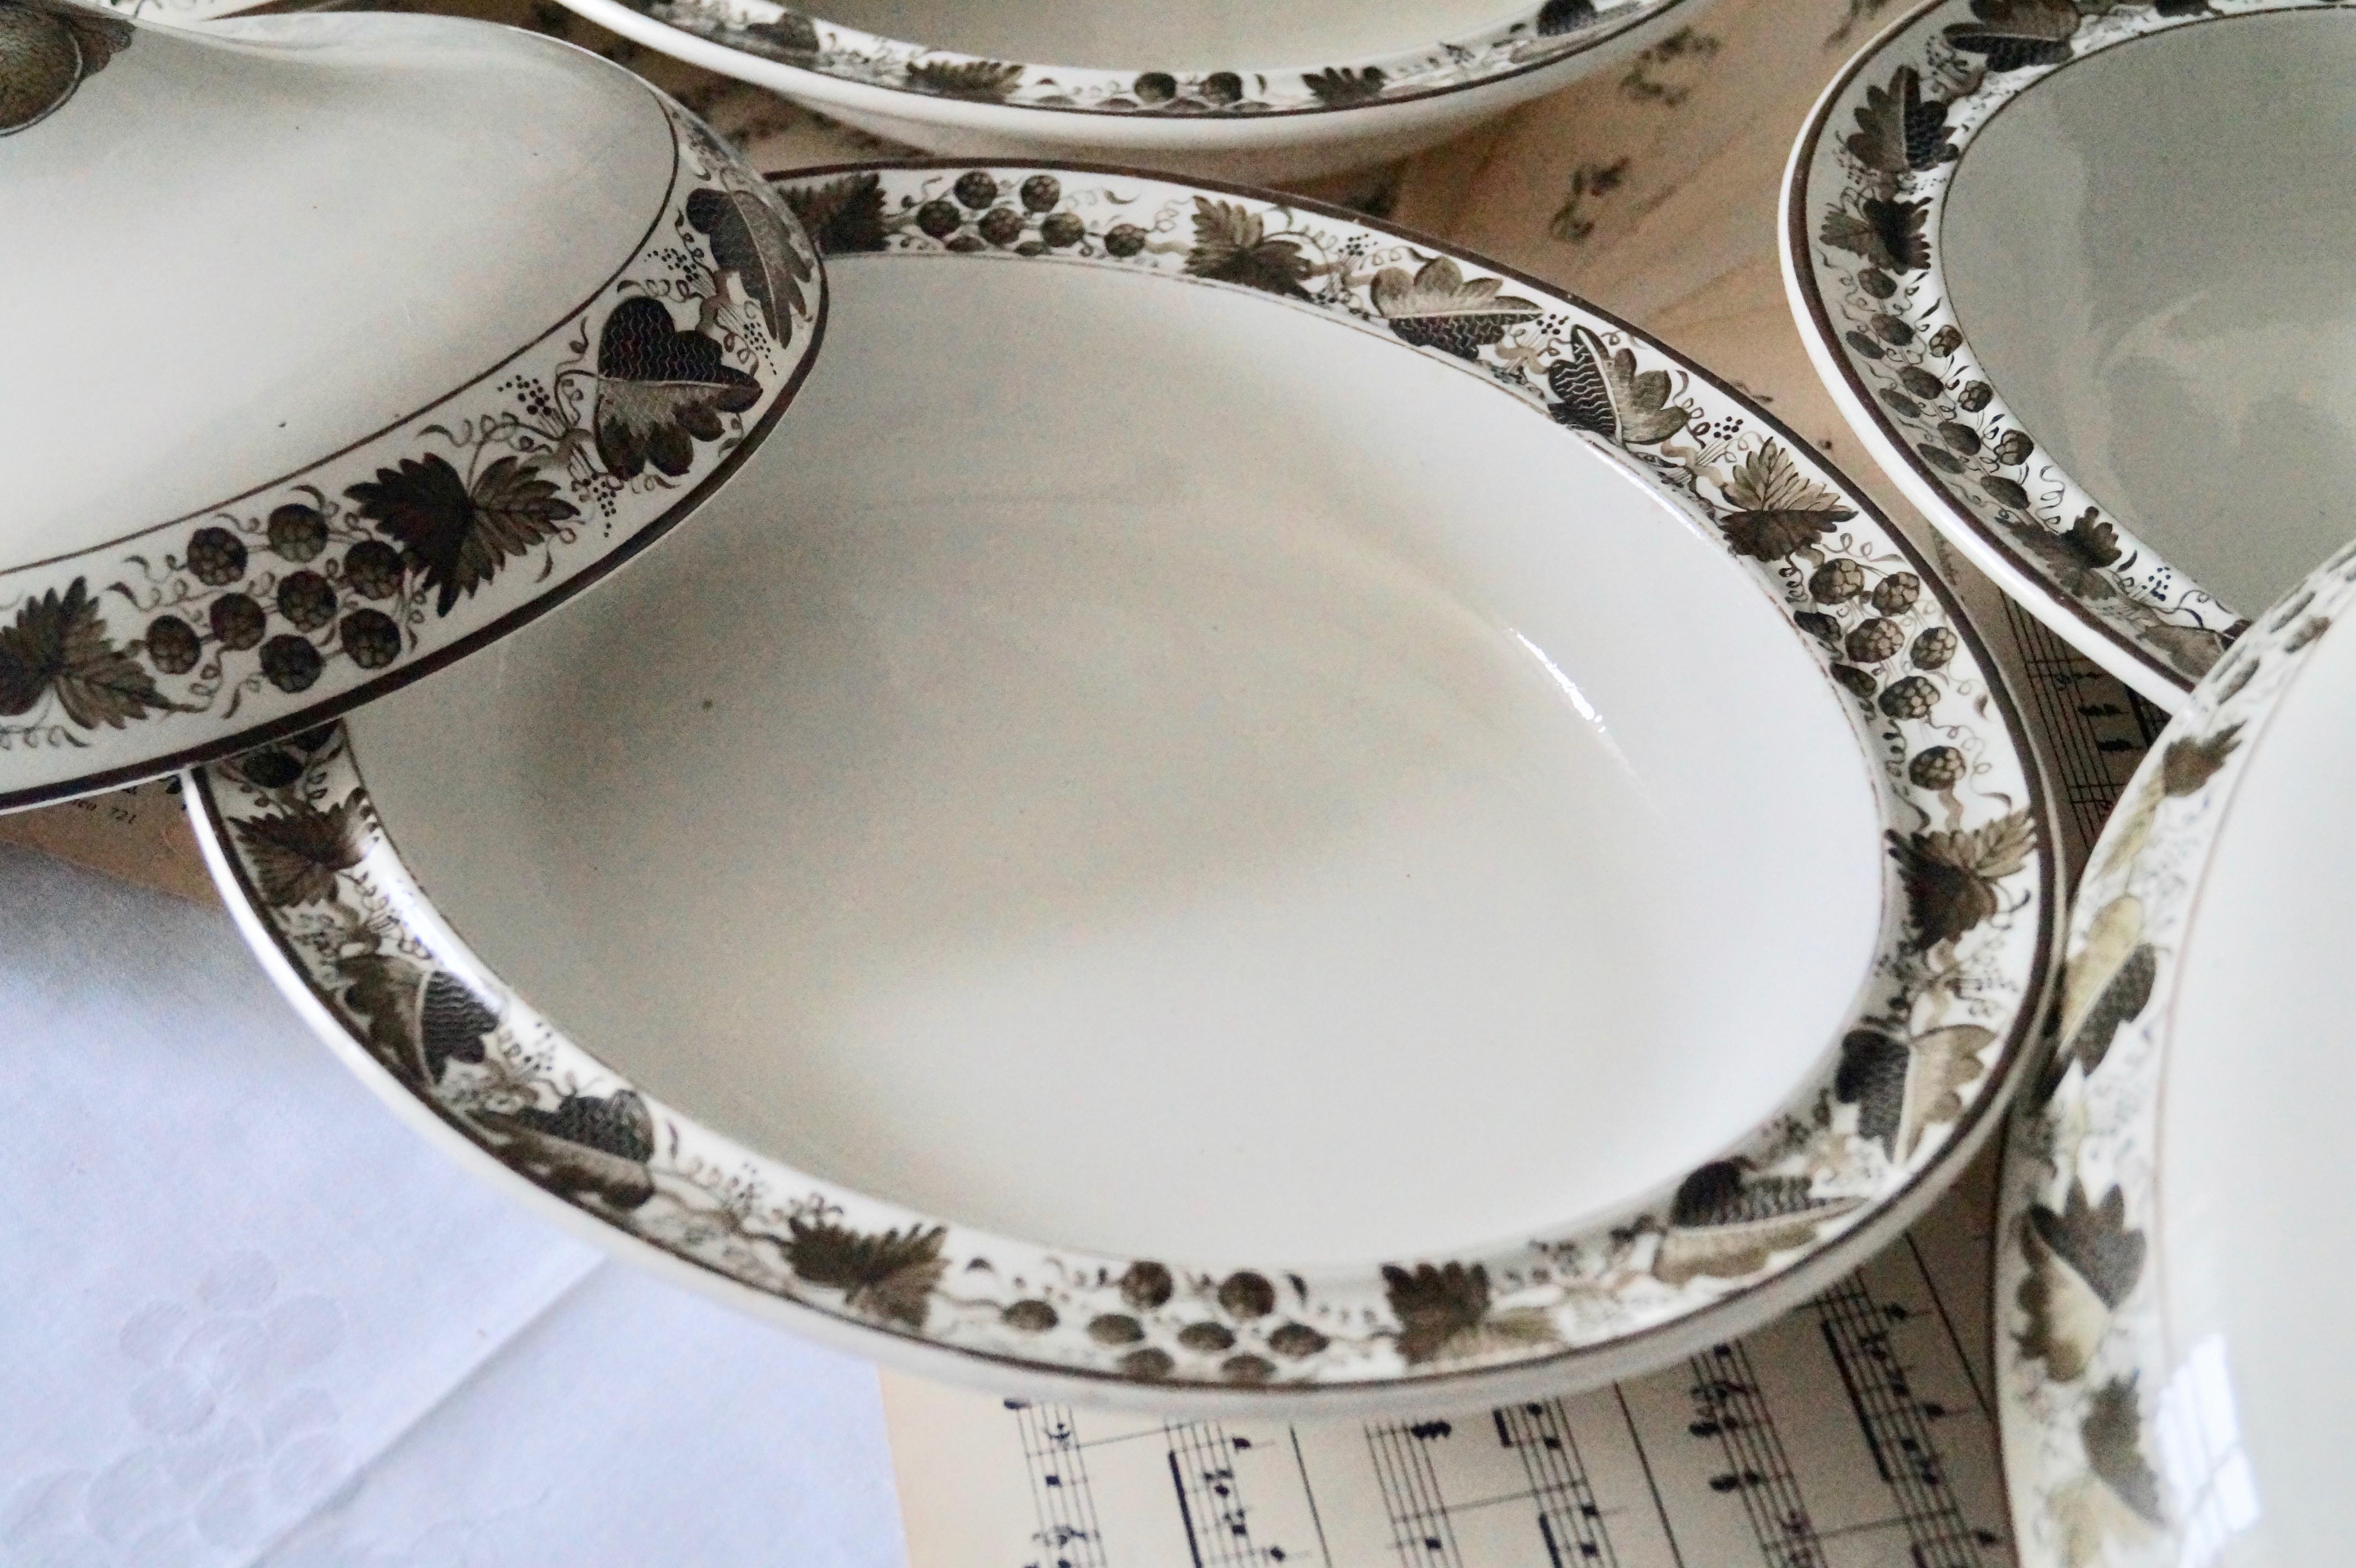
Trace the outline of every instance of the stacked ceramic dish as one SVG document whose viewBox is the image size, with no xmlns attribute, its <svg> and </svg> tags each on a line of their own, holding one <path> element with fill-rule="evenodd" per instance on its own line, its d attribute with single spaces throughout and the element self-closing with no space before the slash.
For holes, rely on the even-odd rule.
<svg viewBox="0 0 2356 1568">
<path fill-rule="evenodd" d="M 2177 717 L 2126 790 L 2079 887 L 2051 1054 L 2023 1097 L 2006 1173 L 1997 1305 L 2008 1463 L 2023 1557 L 2036 1564 L 2334 1562 L 2351 1521 L 2333 1468 L 2351 1436 L 2336 1313 L 2351 1224 L 2327 1193 L 2351 1013 L 2341 946 L 2356 845 L 2332 786 L 2356 763 L 2356 645 L 2339 629 L 2356 590 L 2341 473 L 2351 443 L 2350 279 L 2356 15 L 2297 0 L 2104 5 L 2042 0 L 1953 0 L 1901 20 L 1833 83 L 1797 145 L 1786 181 L 1785 263 L 1794 306 L 1828 386 L 1880 462 L 1945 534 L 2061 635 Z"/>
<path fill-rule="evenodd" d="M 566 0 L 583 15 L 622 35 L 692 63 L 759 84 L 862 129 L 912 147 L 964 155 L 1075 156 L 1233 178 L 1278 179 L 1367 165 L 1436 142 L 1483 119 L 1622 61 L 1687 20 L 1697 0 L 1324 0 L 1273 7 L 1249 0 L 1202 0 L 1178 6 L 1153 0 L 1033 0 L 1014 6 L 951 0 L 837 0 L 809 10 L 749 0 Z"/>
<path fill-rule="evenodd" d="M 1399 1408 L 1592 1382 L 1664 1362 L 1767 1318 L 1896 1234 L 1986 1139 L 2026 1065 L 2062 923 L 2046 793 L 2007 686 L 1938 576 L 1805 444 L 1707 371 L 1575 298 L 1374 221 L 1259 191 L 1033 160 L 852 166 L 760 182 L 671 102 L 594 58 L 495 28 L 400 16 L 270 17 L 186 32 L 16 0 L 38 80 L 14 63 L 0 181 L 32 221 L 0 259 L 20 293 L 67 290 L 27 331 L 40 389 L 0 421 L 16 485 L 0 568 L 0 799 L 24 805 L 181 767 L 226 900 L 286 995 L 385 1098 L 487 1178 L 649 1267 L 885 1360 L 1000 1387 L 1175 1410 Z M 156 224 L 176 236 L 200 311 L 135 285 Z"/>
</svg>

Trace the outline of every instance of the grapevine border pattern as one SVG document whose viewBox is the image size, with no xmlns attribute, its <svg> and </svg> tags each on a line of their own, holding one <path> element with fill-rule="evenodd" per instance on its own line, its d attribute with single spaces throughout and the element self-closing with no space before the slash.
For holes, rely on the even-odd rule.
<svg viewBox="0 0 2356 1568">
<path fill-rule="evenodd" d="M 1975 133 L 2003 108 L 2058 71 L 2109 48 L 2182 27 L 2261 13 L 2341 8 L 2330 0 L 1933 0 L 1858 55 L 1822 98 L 1795 149 L 1787 199 L 1786 266 L 1804 305 L 1819 363 L 1846 385 L 1889 464 L 1937 498 L 1933 520 L 1991 550 L 2040 592 L 2046 610 L 2100 639 L 2164 691 L 2187 692 L 2249 624 L 2170 563 L 2040 451 L 1986 375 L 1950 302 L 1937 239 L 1954 175 Z"/>
<path fill-rule="evenodd" d="M 2046 793 L 2018 712 L 1948 592 L 1911 549 L 1803 443 L 1723 385 L 1610 317 L 1524 279 L 1338 210 L 1120 170 L 917 164 L 810 171 L 779 184 L 830 265 L 1077 265 L 1152 272 L 1173 283 L 1241 291 L 1387 338 L 1480 377 L 1661 492 L 1747 566 L 1838 690 L 1877 786 L 1887 854 L 1878 952 L 1848 1027 L 1776 1116 L 1658 1200 L 1606 1222 L 1474 1255 L 1400 1258 L 1356 1270 L 1087 1255 L 991 1235 L 876 1201 L 747 1151 L 642 1093 L 498 984 L 424 900 L 376 821 L 339 730 L 328 728 L 196 774 L 197 812 L 229 890 L 282 982 L 323 1012 L 371 1081 L 584 1216 L 722 1280 L 852 1327 L 1026 1376 L 1193 1390 L 1195 1397 L 1427 1396 L 1451 1379 L 1516 1372 L 1556 1381 L 1644 1341 L 1703 1342 L 1835 1269 L 1955 1168 L 1994 1125 L 2045 994 L 2058 922 Z"/>
<path fill-rule="evenodd" d="M 2164 1474 L 2167 1445 L 2152 1437 L 2185 1346 L 2167 1343 L 2152 1240 L 2158 1225 L 2158 1122 L 2180 955 L 2201 881 L 2251 754 L 2311 649 L 2356 601 L 2356 544 L 2337 552 L 2219 661 L 2136 773 L 2095 848 L 2073 907 L 2053 1051 L 2023 1093 L 2008 1142 L 1999 1219 L 1997 1293 L 2003 1437 L 2019 1540 L 2028 1563 L 2073 1568 L 2098 1562 L 2154 1568 L 2185 1560 L 2187 1486 Z"/>
<path fill-rule="evenodd" d="M 1425 98 L 1526 74 L 1595 48 L 1672 9 L 1685 0 L 1547 0 L 1478 34 L 1376 58 L 1320 66 L 1262 69 L 1121 70 L 1011 62 L 934 48 L 847 27 L 764 0 L 625 0 L 658 21 L 750 56 L 846 81 L 942 99 L 1044 111 L 1156 118 L 1226 118 L 1320 113 Z"/>
<path fill-rule="evenodd" d="M 238 751 L 335 714 L 429 671 L 558 603 L 651 542 L 699 502 L 791 403 L 823 332 L 825 290 L 815 251 L 774 192 L 685 111 L 656 93 L 672 136 L 674 163 L 664 197 L 632 254 L 587 301 L 476 379 L 373 435 L 245 494 L 85 550 L 0 572 L 0 810 L 88 792 Z"/>
</svg>

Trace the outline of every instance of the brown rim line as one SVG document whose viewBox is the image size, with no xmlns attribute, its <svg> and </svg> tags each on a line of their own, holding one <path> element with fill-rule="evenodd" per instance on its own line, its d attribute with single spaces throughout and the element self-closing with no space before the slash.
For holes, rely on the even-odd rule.
<svg viewBox="0 0 2356 1568">
<path fill-rule="evenodd" d="M 439 670 L 558 608 L 656 543 L 709 499 L 769 435 L 802 388 L 820 352 L 830 311 L 830 294 L 820 269 L 807 347 L 771 406 L 703 479 L 673 506 L 560 585 L 455 641 L 419 656 L 395 671 L 371 679 L 280 719 L 243 728 L 159 757 L 49 785 L 0 793 L 0 815 L 71 800 L 163 777 L 220 761 L 322 725 Z"/>
<path fill-rule="evenodd" d="M 2019 769 L 2026 806 L 2039 829 L 2034 861 L 2040 903 L 2035 930 L 2022 940 L 2026 971 L 2020 999 L 1988 1072 L 1986 1091 L 1968 1106 L 1937 1152 L 1880 1197 L 1858 1221 L 1780 1270 L 1646 1328 L 1508 1365 L 1312 1384 L 1239 1388 L 1196 1381 L 1152 1382 L 1119 1373 L 933 1340 L 776 1296 L 685 1259 L 571 1206 L 502 1165 L 447 1125 L 427 1101 L 396 1081 L 328 1014 L 327 1034 L 341 1053 L 363 1062 L 369 1082 L 412 1119 L 441 1128 L 435 1136 L 464 1146 L 470 1164 L 496 1171 L 505 1189 L 529 1189 L 532 1203 L 584 1234 L 732 1303 L 863 1354 L 893 1344 L 883 1359 L 920 1365 L 930 1375 L 1003 1390 L 1010 1371 L 1035 1388 L 1054 1388 L 1094 1403 L 1166 1412 L 1181 1404 L 1207 1411 L 1411 1411 L 1464 1389 L 1469 1399 L 1560 1390 L 1568 1380 L 1597 1383 L 1674 1360 L 1681 1352 L 1759 1325 L 1844 1271 L 1926 1210 L 2001 1124 L 2057 975 L 2062 896 L 2046 760 L 1982 638 L 1944 581 L 1876 507 L 1844 481 L 1844 504 L 1854 503 L 1897 554 L 1921 575 L 1984 674 Z M 1254 197 L 1428 248 L 1591 314 L 1594 320 L 1626 333 L 1730 401 L 1796 451 L 1807 443 L 1693 361 L 1557 287 L 1340 208 L 1148 171 L 1059 162 L 927 159 L 833 165 L 794 172 L 793 182 L 872 169 L 1046 170 L 1132 177 L 1182 190 L 1211 190 Z M 201 773 L 189 794 L 216 869 L 252 942 L 308 1019 L 324 1005 L 274 928 L 262 923 L 258 901 L 218 837 L 222 813 Z M 460 939 L 456 947 L 474 969 L 483 969 Z"/>
<path fill-rule="evenodd" d="M 640 24 L 684 37 L 787 74 L 907 100 L 1017 115 L 1066 115 L 1112 122 L 1174 123 L 1196 125 L 1233 125 L 1325 115 L 1361 113 L 1422 102 L 1521 79 L 1561 66 L 1686 7 L 1707 5 L 1710 0 L 1640 0 L 1624 20 L 1597 25 L 1578 35 L 1578 45 L 1545 58 L 1460 81 L 1447 82 L 1355 103 L 1319 103 L 1234 115 L 1140 108 L 1118 110 L 1078 104 L 1023 103 L 965 99 L 851 77 L 757 55 L 657 17 L 628 0 L 562 0 L 570 7 L 613 31 L 628 34 L 606 8 L 636 17 Z M 1268 67 L 1236 73 L 1264 78 L 1311 75 L 1332 69 L 1358 69 L 1402 58 L 1398 55 L 1324 63 L 1308 67 Z M 1139 73 L 1121 68 L 1084 68 L 1008 61 L 1029 72 L 1075 72 L 1132 77 Z M 925 50 L 922 56 L 951 63 L 984 60 L 980 57 L 943 50 Z M 911 41 L 860 33 L 878 45 L 923 48 Z M 1460 45 L 1437 40 L 1422 48 L 1443 49 Z M 1538 11 L 1533 6 L 1523 19 L 1534 22 Z"/>
<path fill-rule="evenodd" d="M 1787 160 L 1783 185 L 1779 247 L 1787 296 L 1804 307 L 1801 335 L 1816 373 L 1870 456 L 1937 528 L 2006 592 L 2080 652 L 2148 699 L 2174 712 L 2197 683 L 2092 613 L 2075 598 L 2062 594 L 2040 580 L 2023 555 L 1993 531 L 1922 463 L 1883 412 L 1837 342 L 1838 336 L 1816 283 L 1810 220 L 1814 211 L 1809 177 L 1830 121 L 1855 80 L 1897 42 L 1954 0 L 1927 0 L 1880 30 L 1852 57 L 1819 95 Z M 2075 55 L 2039 81 L 2087 57 Z"/>
</svg>

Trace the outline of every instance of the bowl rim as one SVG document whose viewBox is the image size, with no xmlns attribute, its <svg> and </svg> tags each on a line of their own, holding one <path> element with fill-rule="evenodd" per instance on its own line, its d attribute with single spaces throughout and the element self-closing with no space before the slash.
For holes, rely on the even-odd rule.
<svg viewBox="0 0 2356 1568">
<path fill-rule="evenodd" d="M 1994 1303 L 1998 1418 L 2022 1562 L 2061 1568 L 2070 1556 L 2051 1542 L 2049 1520 L 2071 1488 L 2090 1483 L 2088 1425 L 2124 1403 L 2139 1419 L 2107 1423 L 2110 1442 L 2126 1441 L 2091 1474 L 2154 1533 L 2160 1550 L 2136 1562 L 2177 1561 L 2179 1515 L 2147 1511 L 2163 1484 L 2147 1427 L 2194 1348 L 2171 1334 L 2162 1293 L 2160 1112 L 2177 1027 L 2176 998 L 2221 836 L 2286 699 L 2356 599 L 2356 541 L 2317 568 L 2217 663 L 2136 771 L 2093 850 L 2069 922 L 2066 965 L 2072 973 L 2049 1056 L 2017 1100 L 1999 1181 Z M 2065 1265 L 2110 1296 L 2092 1334 L 2044 1307 Z M 2152 1479 L 2150 1494 L 2132 1498 L 2117 1485 L 2130 1459 Z M 2059 1234 L 2064 1246 L 2084 1235 L 2105 1257 L 2063 1256 L 2047 1240 Z"/>
<path fill-rule="evenodd" d="M 2053 76 L 2101 53 L 2181 29 L 2268 15 L 2339 10 L 2326 0 L 2212 0 L 2217 7 L 2171 15 L 2153 5 L 2081 14 L 2065 0 L 2038 2 L 2076 18 L 2065 37 L 2042 40 L 2029 63 L 1959 78 L 1951 35 L 2001 13 L 1984 0 L 1928 0 L 1885 28 L 1853 57 L 1820 95 L 1795 143 L 1783 176 L 1780 248 L 1787 298 L 1818 374 L 1867 451 L 1945 537 L 2069 643 L 2154 702 L 2172 711 L 2244 628 L 2256 607 L 2230 608 L 2169 560 L 2032 443 L 2010 464 L 1994 450 L 1998 431 L 2033 438 L 1983 369 L 1950 301 L 1940 244 L 1951 180 L 1980 128 Z M 1934 86 L 1956 90 L 1946 109 L 1950 152 L 1900 171 L 1867 165 L 1847 144 L 1826 145 L 1875 99 L 1903 91 L 1908 73 L 1926 98 Z M 1901 258 L 1865 236 L 1869 198 L 1910 210 L 1918 225 L 1916 258 Z M 1977 443 L 1968 453 L 1942 441 L 1938 423 L 1966 422 Z M 1824 238 L 1828 219 L 1843 226 L 1866 250 L 1833 245 Z M 1912 370 L 1949 386 L 1928 396 L 1903 379 Z M 1971 408 L 1955 402 L 1954 386 L 1976 389 Z M 1923 368 L 1932 357 L 1945 362 L 1944 373 Z"/>
<path fill-rule="evenodd" d="M 1524 0 L 1504 19 L 1465 35 L 1364 57 L 1312 65 L 1213 68 L 1176 73 L 1153 68 L 1097 68 L 995 59 L 846 27 L 764 0 L 563 0 L 590 20 L 637 37 L 656 27 L 693 39 L 763 68 L 753 79 L 788 93 L 813 80 L 896 97 L 982 109 L 1102 118 L 1208 123 L 1333 114 L 1424 101 L 1526 77 L 1607 45 L 1697 0 L 1597 0 L 1583 21 L 1555 34 L 1541 33 L 1551 15 L 1569 14 L 1565 0 Z M 791 48 L 752 29 L 783 26 L 797 36 Z M 756 7 L 780 14 L 760 21 L 734 20 L 729 13 Z M 1256 81 L 1259 95 L 1243 94 Z"/>
<path fill-rule="evenodd" d="M 337 731 L 189 774 L 191 811 L 217 880 L 250 943 L 305 1017 L 383 1096 L 474 1166 L 608 1246 L 840 1345 L 937 1377 L 1151 1409 L 1411 1409 L 1463 1387 L 1469 1397 L 1630 1375 L 1757 1325 L 1844 1271 L 1929 1206 L 1999 1122 L 2053 976 L 2060 893 L 2051 796 L 2030 731 L 1986 645 L 1927 561 L 1796 435 L 1732 389 L 1625 324 L 1536 280 L 1345 209 L 1231 186 L 1095 164 L 933 159 L 838 165 L 775 176 L 833 266 L 863 251 L 1012 263 L 1024 251 L 920 231 L 914 218 L 964 175 L 1057 201 L 1031 211 L 1030 229 L 1066 209 L 1066 188 L 1125 190 L 1114 216 L 1148 211 L 1145 191 L 1281 267 L 1308 245 L 1359 243 L 1357 270 L 1327 276 L 1324 296 L 1205 275 L 1186 246 L 1130 250 L 1113 226 L 1030 256 L 1151 272 L 1170 282 L 1269 293 L 1489 380 L 1724 542 L 1728 517 L 1762 517 L 1772 502 L 1816 511 L 1818 537 L 1847 522 L 1809 588 L 1798 542 L 1772 558 L 1728 547 L 1815 655 L 1859 745 L 1887 848 L 1877 956 L 1844 1029 L 1782 1109 L 1728 1152 L 1631 1212 L 1579 1223 L 1574 1243 L 1357 1268 L 1191 1267 L 1021 1243 L 908 1211 L 761 1158 L 648 1100 L 505 990 L 423 898 L 366 806 Z M 415 987 L 444 976 L 486 1019 L 470 1049 L 519 1038 L 557 1053 L 571 1089 L 537 1086 L 524 1133 L 625 1112 L 642 1130 L 615 1147 L 675 1181 L 687 1147 L 711 1169 L 781 1172 L 760 1225 L 692 1242 L 653 1233 L 598 1189 L 548 1173 L 544 1138 L 518 1137 L 514 1116 L 469 1111 L 446 1056 L 426 1072 L 422 1034 L 371 1051 L 371 1005 L 354 1000 L 352 969 L 303 901 L 271 902 L 271 819 L 320 820 L 346 805 L 327 880 L 365 884 L 369 907 L 401 924 Z M 1866 560 L 1884 578 L 1912 578 L 1891 612 L 1940 633 L 1960 724 L 1870 704 L 1817 624 L 1846 603 L 1863 614 Z M 1869 1089 L 1850 1084 L 1852 1055 L 1895 1051 L 1901 1094 L 1922 1041 L 1976 1029 L 1951 1111 L 1900 1129 L 1860 1130 Z M 1924 854 L 1989 866 L 1986 910 L 1935 941 L 1915 890 Z M 1556 401 L 1493 350 L 1520 326 L 1587 373 Z M 1438 318 L 1487 339 L 1451 351 L 1423 332 L 1435 315 L 1372 304 L 1385 276 L 1464 307 Z M 1214 1373 L 1176 1355 L 1180 1307 L 1215 1325 L 1232 1356 Z M 1581 1296 L 1543 1271 L 1577 1269 L 1576 1245 L 1620 1249 L 1612 1285 Z M 1702 498 L 1739 469 L 1783 473 L 1785 487 L 1734 508 Z M 1403 1350 L 1408 1317 L 1461 1305 L 1480 1298 L 1440 1345 Z M 1909 752 L 1985 772 L 1967 810 L 1950 778 L 1912 777 Z M 1987 1026 L 1914 1021 L 1926 983 Z M 961 1291 L 997 1285 L 1007 1301 L 948 1299 L 946 1323 L 934 1309 L 944 1274 Z M 1617 1328 L 1590 1331 L 1582 1317 L 1633 1294 L 1640 1303 Z M 1502 1295 L 1549 1297 L 1550 1307 L 1491 1309 L 1492 1268 Z M 1865 1174 L 1794 1178 L 1837 1152 Z M 2009 833 L 2014 852 L 2003 869 L 1971 855 Z M 1688 421 L 1717 430 L 1694 450 Z"/>
</svg>

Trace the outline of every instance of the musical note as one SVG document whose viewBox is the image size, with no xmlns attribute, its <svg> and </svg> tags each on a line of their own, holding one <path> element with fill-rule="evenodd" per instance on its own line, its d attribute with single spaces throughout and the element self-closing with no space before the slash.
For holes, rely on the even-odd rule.
<svg viewBox="0 0 2356 1568">
<path fill-rule="evenodd" d="M 1891 1319 L 1872 1299 L 1861 1275 L 1852 1275 L 1815 1299 L 1820 1328 L 1879 1475 L 1890 1490 L 1909 1539 L 1915 1568 L 1975 1568 L 1978 1559 L 1955 1500 L 1945 1482 L 1943 1462 L 1931 1440 L 1926 1406 L 1913 1398 L 1912 1384 L 1894 1354 L 1886 1330 L 1872 1326 Z"/>
<path fill-rule="evenodd" d="M 1492 1416 L 1501 1445 L 1517 1455 L 1537 1513 L 1537 1526 L 1550 1563 L 1558 1568 L 1567 1561 L 1612 1565 L 1617 1561 L 1589 1477 L 1580 1456 L 1569 1411 L 1560 1400 L 1550 1400 L 1496 1409 Z"/>
<path fill-rule="evenodd" d="M 1101 1549 L 1093 1499 L 1088 1489 L 1085 1460 L 1077 1445 L 1072 1414 L 1061 1406 L 1035 1407 L 1025 1402 L 1007 1401 L 1004 1407 L 1015 1416 L 1032 1485 L 1038 1528 L 1032 1539 L 1057 1552 L 1053 1568 L 1108 1568 Z"/>
<path fill-rule="evenodd" d="M 1230 1435 L 1218 1422 L 1171 1423 L 1164 1427 L 1169 1473 L 1194 1563 L 1203 1568 L 1238 1568 L 1289 1560 L 1281 1545 L 1255 1542 L 1251 1512 L 1246 1502 L 1236 1455 L 1254 1450 L 1248 1437 Z"/>
<path fill-rule="evenodd" d="M 2062 800 L 2082 847 L 2091 846 L 2135 767 L 2164 727 L 2167 715 L 2070 648 L 2009 599 L 2004 605 L 2008 626 L 2030 679 L 2025 684 L 2061 775 Z"/>
<path fill-rule="evenodd" d="M 1464 1568 L 1430 1448 L 1436 1439 L 1453 1431 L 1446 1421 L 1407 1424 L 1369 1424 L 1365 1431 L 1394 1539 L 1402 1559 L 1432 1568 Z M 1410 1542 L 1420 1551 L 1409 1553 Z"/>
<path fill-rule="evenodd" d="M 1697 1417 L 1688 1429 L 1697 1437 L 1716 1437 L 1725 1467 L 1707 1482 L 1716 1494 L 1739 1498 L 1765 1568 L 1819 1568 L 1818 1542 L 1804 1502 L 1743 1344 L 1720 1345 L 1688 1363 L 1695 1376 L 1690 1392 Z"/>
</svg>

